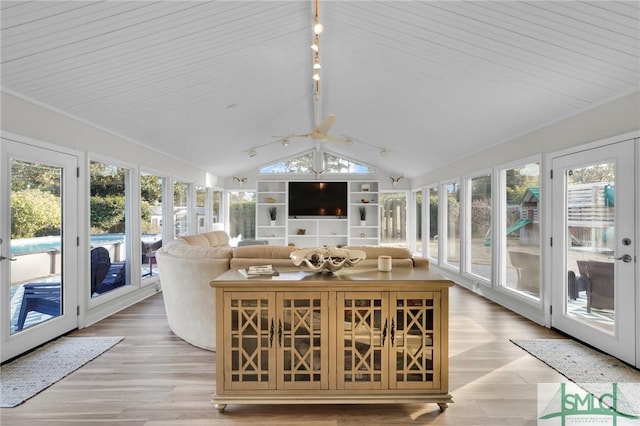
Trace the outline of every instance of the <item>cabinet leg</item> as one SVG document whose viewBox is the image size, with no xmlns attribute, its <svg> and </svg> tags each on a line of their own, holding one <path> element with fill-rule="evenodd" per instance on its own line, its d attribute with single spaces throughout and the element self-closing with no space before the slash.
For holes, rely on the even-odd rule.
<svg viewBox="0 0 640 426">
<path fill-rule="evenodd" d="M 438 403 L 439 409 L 440 407 L 440 412 L 444 412 L 448 407 L 448 403 Z"/>
<path fill-rule="evenodd" d="M 224 412 L 226 408 L 227 404 L 215 404 L 215 407 L 219 413 L 224 413 Z"/>
</svg>

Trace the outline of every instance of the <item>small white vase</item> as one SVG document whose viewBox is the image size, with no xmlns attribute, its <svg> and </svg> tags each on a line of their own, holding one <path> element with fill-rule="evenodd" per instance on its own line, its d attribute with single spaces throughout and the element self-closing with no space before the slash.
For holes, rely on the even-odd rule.
<svg viewBox="0 0 640 426">
<path fill-rule="evenodd" d="M 360 226 L 366 226 L 366 220 L 361 220 L 360 222 Z"/>
<path fill-rule="evenodd" d="M 276 220 L 271 220 L 270 222 L 270 226 L 272 226 L 272 227 L 276 226 Z"/>
</svg>

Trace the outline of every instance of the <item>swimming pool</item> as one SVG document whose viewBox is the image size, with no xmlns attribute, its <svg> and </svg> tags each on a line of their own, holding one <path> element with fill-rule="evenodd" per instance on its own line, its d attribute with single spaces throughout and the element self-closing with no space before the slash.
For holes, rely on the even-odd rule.
<svg viewBox="0 0 640 426">
<path fill-rule="evenodd" d="M 46 237 L 39 237 L 24 239 L 15 239 L 11 241 L 11 253 L 12 255 L 46 251 L 51 250 L 60 250 L 61 246 L 60 240 L 60 236 L 48 236 Z M 93 246 L 115 244 L 124 244 L 125 240 L 125 235 L 120 233 L 102 234 L 91 235 L 89 243 Z M 144 234 L 141 239 L 143 241 L 155 241 L 161 237 L 155 234 Z"/>
</svg>

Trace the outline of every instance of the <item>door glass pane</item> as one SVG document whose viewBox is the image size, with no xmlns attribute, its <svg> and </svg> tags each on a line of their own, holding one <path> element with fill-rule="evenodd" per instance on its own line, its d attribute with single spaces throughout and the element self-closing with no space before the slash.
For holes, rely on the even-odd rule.
<svg viewBox="0 0 640 426">
<path fill-rule="evenodd" d="M 438 221 L 439 191 L 439 187 L 433 187 L 429 189 L 429 208 L 428 212 L 429 218 L 429 241 L 428 252 L 429 257 L 437 261 L 438 257 Z"/>
<path fill-rule="evenodd" d="M 474 274 L 489 280 L 491 279 L 491 225 L 492 221 L 491 204 L 491 174 L 477 177 L 471 179 L 471 199 L 470 212 L 471 226 L 470 230 L 471 234 L 471 251 L 470 255 L 471 259 L 470 272 Z"/>
<path fill-rule="evenodd" d="M 141 172 L 140 180 L 141 220 L 141 274 L 144 279 L 158 274 L 155 258 L 155 252 L 162 247 L 162 236 L 164 208 L 163 199 L 165 178 L 148 173 Z"/>
<path fill-rule="evenodd" d="M 62 168 L 24 161 L 12 160 L 11 165 L 11 259 L 11 284 L 10 333 L 13 334 L 61 315 L 62 265 L 63 248 L 61 243 L 62 227 L 62 201 L 61 197 L 62 179 Z"/>
<path fill-rule="evenodd" d="M 539 210 L 540 191 L 539 180 L 539 164 L 531 163 L 503 171 L 505 184 L 504 188 L 506 204 L 502 206 L 506 220 L 505 228 L 502 230 L 506 247 L 502 252 L 505 257 L 505 287 L 521 292 L 534 297 L 539 297 L 540 287 L 540 233 Z"/>
<path fill-rule="evenodd" d="M 129 170 L 118 166 L 95 161 L 91 161 L 90 166 L 91 222 L 90 256 L 91 294 L 93 298 L 129 283 L 127 261 L 127 221 L 129 182 Z"/>
<path fill-rule="evenodd" d="M 445 261 L 447 264 L 459 267 L 460 255 L 460 182 L 454 182 L 446 185 L 447 195 L 447 202 L 446 231 L 447 235 L 446 244 L 447 249 Z"/>
<path fill-rule="evenodd" d="M 380 241 L 381 245 L 407 247 L 406 228 L 406 223 L 407 201 L 406 192 L 389 192 L 387 193 L 381 193 L 379 197 L 380 201 L 381 214 L 380 233 Z"/>
<path fill-rule="evenodd" d="M 566 221 L 567 251 L 566 255 L 567 273 L 567 303 L 566 314 L 574 318 L 613 333 L 615 321 L 614 284 L 614 264 L 612 259 L 615 247 L 615 163 L 603 163 L 595 165 L 591 165 L 566 171 Z"/>
</svg>

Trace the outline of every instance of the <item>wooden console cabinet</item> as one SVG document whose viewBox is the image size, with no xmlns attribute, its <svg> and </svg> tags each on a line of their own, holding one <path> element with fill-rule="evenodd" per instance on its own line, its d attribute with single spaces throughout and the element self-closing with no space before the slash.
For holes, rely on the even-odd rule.
<svg viewBox="0 0 640 426">
<path fill-rule="evenodd" d="M 217 374 L 216 392 L 212 400 L 218 410 L 223 412 L 227 404 L 297 403 L 356 403 L 435 402 L 443 411 L 452 400 L 448 390 L 448 288 L 453 284 L 439 275 L 425 270 L 398 267 L 390 272 L 355 268 L 342 270 L 335 273 L 315 273 L 294 269 L 281 272 L 278 277 L 248 278 L 238 271 L 231 270 L 211 282 L 217 296 Z"/>
</svg>

